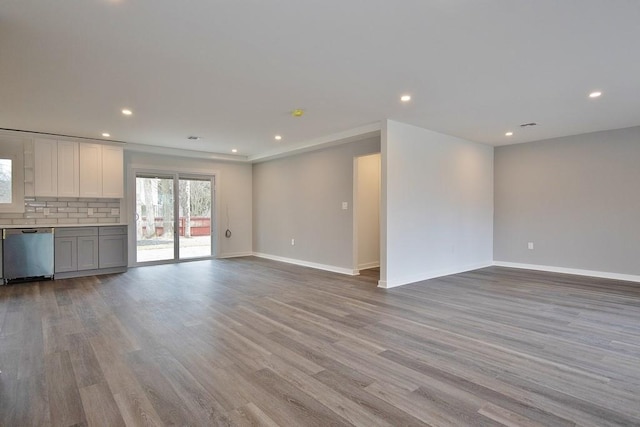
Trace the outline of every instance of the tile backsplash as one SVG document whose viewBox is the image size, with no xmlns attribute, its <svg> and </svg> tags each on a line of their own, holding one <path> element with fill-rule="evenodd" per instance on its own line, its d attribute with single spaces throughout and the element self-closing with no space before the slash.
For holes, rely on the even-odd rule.
<svg viewBox="0 0 640 427">
<path fill-rule="evenodd" d="M 25 197 L 25 213 L 0 213 L 0 225 L 31 225 L 84 224 L 119 223 L 121 214 L 121 199 L 87 198 L 62 198 L 40 197 Z M 89 208 L 94 212 L 89 216 Z M 45 215 L 45 209 L 48 209 L 48 215 Z"/>
</svg>

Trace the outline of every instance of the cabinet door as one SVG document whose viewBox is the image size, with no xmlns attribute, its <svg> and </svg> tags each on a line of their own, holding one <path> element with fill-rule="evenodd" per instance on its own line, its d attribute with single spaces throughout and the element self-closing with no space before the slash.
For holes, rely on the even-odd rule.
<svg viewBox="0 0 640 427">
<path fill-rule="evenodd" d="M 123 175 L 124 171 L 123 166 L 123 148 L 118 146 L 111 146 L 103 145 L 102 150 L 102 196 L 106 198 L 123 198 Z"/>
<path fill-rule="evenodd" d="M 36 139 L 34 142 L 34 192 L 35 196 L 52 197 L 57 197 L 58 158 L 57 151 L 57 141 L 45 139 Z"/>
<path fill-rule="evenodd" d="M 77 247 L 78 251 L 77 260 L 77 271 L 99 269 L 99 259 L 98 252 L 99 254 L 98 236 L 84 236 L 82 237 L 77 237 Z"/>
<path fill-rule="evenodd" d="M 99 268 L 104 269 L 102 268 L 125 267 L 127 264 L 127 235 L 104 235 L 99 237 Z"/>
<path fill-rule="evenodd" d="M 79 197 L 79 147 L 77 142 L 63 141 L 58 141 L 57 155 L 58 183 L 58 197 Z"/>
<path fill-rule="evenodd" d="M 54 268 L 55 273 L 60 273 L 64 272 L 77 271 L 78 267 L 77 250 L 77 237 L 62 237 L 60 238 L 55 238 L 54 262 L 55 270 Z"/>
<path fill-rule="evenodd" d="M 79 146 L 79 197 L 102 197 L 102 146 L 98 144 L 80 143 Z"/>
</svg>

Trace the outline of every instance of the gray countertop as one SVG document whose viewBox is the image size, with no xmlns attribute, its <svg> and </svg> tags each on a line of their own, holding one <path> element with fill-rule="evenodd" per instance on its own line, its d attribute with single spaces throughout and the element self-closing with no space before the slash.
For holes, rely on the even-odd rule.
<svg viewBox="0 0 640 427">
<path fill-rule="evenodd" d="M 0 225 L 0 229 L 6 229 L 29 228 L 58 228 L 81 227 L 96 227 L 119 226 L 126 226 L 129 224 L 123 223 L 93 223 L 91 224 L 49 224 L 51 225 L 44 224 L 40 224 L 32 225 L 34 224 L 26 225 Z"/>
</svg>

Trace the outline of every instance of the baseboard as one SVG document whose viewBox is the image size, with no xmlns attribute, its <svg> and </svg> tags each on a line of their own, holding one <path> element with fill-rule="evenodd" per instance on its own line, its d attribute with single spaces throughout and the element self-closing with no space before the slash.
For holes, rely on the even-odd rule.
<svg viewBox="0 0 640 427">
<path fill-rule="evenodd" d="M 237 252 L 233 253 L 223 253 L 215 257 L 218 259 L 232 258 L 241 257 L 254 256 L 253 252 Z"/>
<path fill-rule="evenodd" d="M 380 263 L 379 261 L 375 261 L 373 262 L 365 263 L 358 265 L 358 270 L 362 270 L 380 267 Z"/>
<path fill-rule="evenodd" d="M 499 261 L 494 261 L 493 264 L 495 266 L 513 268 L 532 270 L 550 272 L 576 275 L 609 279 L 636 282 L 640 282 L 640 276 L 636 275 L 621 274 L 617 273 L 578 269 L 561 267 L 532 264 L 518 263 Z"/>
<path fill-rule="evenodd" d="M 378 287 L 383 288 L 391 288 L 427 280 L 450 275 L 492 266 L 493 262 L 484 262 L 482 263 L 473 264 L 445 269 L 426 272 L 417 275 L 407 276 L 393 281 L 393 282 L 381 280 L 378 283 Z"/>
<path fill-rule="evenodd" d="M 307 261 L 283 257 L 267 254 L 255 252 L 252 254 L 257 257 L 296 265 L 318 269 L 342 274 L 349 275 L 357 275 L 359 271 L 346 268 L 323 264 L 316 263 Z"/>
</svg>

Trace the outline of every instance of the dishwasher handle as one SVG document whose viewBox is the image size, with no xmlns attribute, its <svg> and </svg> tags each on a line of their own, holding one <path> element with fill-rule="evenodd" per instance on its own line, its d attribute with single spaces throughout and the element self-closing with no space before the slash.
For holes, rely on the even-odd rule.
<svg viewBox="0 0 640 427">
<path fill-rule="evenodd" d="M 24 234 L 33 233 L 38 233 L 38 230 L 34 229 L 24 229 L 26 230 L 22 230 L 20 231 Z"/>
</svg>

